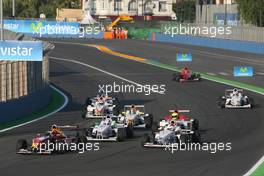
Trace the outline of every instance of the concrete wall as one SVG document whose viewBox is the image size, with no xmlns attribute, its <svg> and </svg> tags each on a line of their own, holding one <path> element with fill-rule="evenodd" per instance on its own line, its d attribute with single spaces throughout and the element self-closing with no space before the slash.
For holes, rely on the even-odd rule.
<svg viewBox="0 0 264 176">
<path fill-rule="evenodd" d="M 29 96 L 25 96 L 18 99 L 14 99 L 7 102 L 0 102 L 0 113 L 1 111 L 0 119 L 0 123 L 2 123 L 10 121 L 16 119 L 22 118 L 39 110 L 46 106 L 50 101 L 50 97 L 51 89 L 49 86 L 31 94 Z"/>
<path fill-rule="evenodd" d="M 232 40 L 203 37 L 197 37 L 185 35 L 174 35 L 174 37 L 171 37 L 171 35 L 167 35 L 158 33 L 151 33 L 148 40 L 152 40 L 164 42 L 177 43 L 191 45 L 202 46 L 207 47 L 224 49 L 238 51 L 254 53 L 260 54 L 264 54 L 264 43 L 251 42 L 245 41 Z"/>
<path fill-rule="evenodd" d="M 50 97 L 51 89 L 49 86 L 49 60 L 48 55 L 49 51 L 53 49 L 53 45 L 47 42 L 43 42 L 44 54 L 44 58 L 42 62 L 22 61 L 0 61 L 0 123 L 6 122 L 10 121 L 14 119 L 21 118 L 39 110 L 47 105 L 50 101 Z M 35 41 L 36 39 L 20 34 L 4 30 L 4 34 L 5 40 L 16 40 Z"/>
<path fill-rule="evenodd" d="M 39 62 L 13 61 L 0 61 L 0 102 L 5 102 L 13 99 L 17 99 L 31 94 L 46 87 L 49 83 L 49 77 L 48 68 L 49 60 L 48 62 L 48 58 L 47 54 L 44 58 L 43 62 Z"/>
</svg>

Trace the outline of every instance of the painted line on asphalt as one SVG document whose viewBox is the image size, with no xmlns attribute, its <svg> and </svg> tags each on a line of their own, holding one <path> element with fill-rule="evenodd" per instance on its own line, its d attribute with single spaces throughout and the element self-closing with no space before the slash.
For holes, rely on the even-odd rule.
<svg viewBox="0 0 264 176">
<path fill-rule="evenodd" d="M 244 176 L 249 176 L 253 174 L 257 169 L 264 161 L 264 154 L 258 161 L 248 172 L 243 175 Z"/>
<path fill-rule="evenodd" d="M 68 97 L 61 91 L 55 87 L 51 85 L 49 86 L 56 91 L 64 97 L 64 104 L 55 110 L 45 115 L 33 120 L 23 123 L 7 128 L 0 130 L 0 133 L 8 131 L 19 127 L 27 125 L 40 120 L 48 117 L 58 112 L 64 108 L 65 108 L 69 101 Z"/>
<path fill-rule="evenodd" d="M 136 86 L 140 86 L 148 90 L 151 90 L 153 93 L 164 94 L 164 93 L 160 91 L 160 92 L 157 91 L 148 87 L 148 86 L 140 84 L 122 77 L 109 72 L 96 67 L 82 62 L 71 59 L 69 59 L 54 57 L 50 56 L 49 58 L 56 60 L 64 61 L 73 63 L 88 67 L 101 72 L 111 76 L 127 82 L 133 84 L 138 85 Z"/>
</svg>

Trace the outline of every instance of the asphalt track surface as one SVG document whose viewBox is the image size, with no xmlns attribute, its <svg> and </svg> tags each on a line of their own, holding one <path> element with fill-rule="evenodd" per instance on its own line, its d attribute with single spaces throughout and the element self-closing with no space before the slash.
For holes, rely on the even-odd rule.
<svg viewBox="0 0 264 176">
<path fill-rule="evenodd" d="M 98 85 L 118 83 L 123 84 L 130 84 L 119 79 L 87 67 L 73 63 L 51 59 L 50 66 L 51 82 L 67 94 L 70 99 L 69 105 L 63 110 L 48 118 L 39 121 L 1 134 L 0 139 L 0 165 L 1 175 L 7 176 L 20 175 L 54 175 L 58 176 L 107 175 L 121 176 L 126 175 L 177 175 L 192 176 L 196 175 L 207 176 L 231 176 L 242 175 L 264 154 L 264 145 L 263 96 L 246 91 L 247 94 L 255 99 L 256 108 L 251 110 L 221 110 L 216 106 L 218 96 L 222 95 L 225 89 L 230 87 L 225 85 L 204 80 L 199 83 L 181 84 L 171 81 L 172 72 L 167 70 L 125 59 L 105 54 L 95 49 L 84 46 L 57 43 L 55 49 L 51 55 L 55 57 L 79 61 L 93 66 L 141 84 L 157 85 L 166 84 L 166 91 L 165 95 L 153 93 L 148 96 L 143 94 L 121 93 L 117 95 L 122 104 L 145 104 L 147 112 L 152 113 L 155 119 L 159 119 L 166 115 L 168 111 L 176 106 L 185 109 L 191 109 L 189 116 L 199 119 L 203 141 L 208 143 L 221 142 L 232 142 L 232 151 L 219 151 L 215 154 L 205 151 L 180 151 L 173 153 L 159 149 L 145 149 L 140 147 L 139 142 L 140 136 L 148 131 L 137 131 L 135 138 L 119 143 L 100 143 L 100 150 L 87 152 L 83 154 L 69 153 L 64 155 L 44 156 L 26 156 L 15 154 L 16 140 L 20 138 L 29 139 L 39 132 L 45 132 L 54 123 L 62 125 L 88 123 L 80 117 L 80 110 L 85 99 L 94 96 L 98 89 Z M 152 49 L 147 47 L 143 49 L 151 55 Z M 123 42 L 119 44 L 123 47 L 127 43 Z M 158 50 L 162 54 L 163 50 Z"/>
<path fill-rule="evenodd" d="M 176 66 L 179 68 L 185 67 L 186 66 L 192 70 L 227 79 L 234 80 L 262 87 L 264 87 L 264 55 L 232 51 L 202 47 L 170 43 L 156 42 L 137 40 L 119 41 L 121 40 L 83 40 L 81 41 L 75 41 L 75 42 L 88 43 L 103 45 L 113 50 L 127 54 L 131 55 L 135 55 L 141 57 L 153 60 L 163 63 Z M 249 66 L 253 67 L 254 71 L 254 77 L 233 77 L 233 66 Z M 191 53 L 193 57 L 193 62 L 176 62 L 176 53 Z M 70 40 L 72 43 L 74 41 Z"/>
</svg>

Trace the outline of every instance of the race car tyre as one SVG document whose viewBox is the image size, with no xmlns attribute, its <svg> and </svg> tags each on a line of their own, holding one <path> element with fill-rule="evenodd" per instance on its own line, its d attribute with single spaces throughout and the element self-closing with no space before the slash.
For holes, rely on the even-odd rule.
<svg viewBox="0 0 264 176">
<path fill-rule="evenodd" d="M 87 141 L 86 137 L 82 135 L 80 136 L 79 137 L 78 135 L 77 140 L 78 145 L 80 143 L 84 143 L 84 145 Z"/>
<path fill-rule="evenodd" d="M 196 119 L 195 118 L 193 122 L 192 129 L 194 131 L 199 130 L 199 121 Z"/>
<path fill-rule="evenodd" d="M 119 115 L 120 110 L 116 104 L 116 107 L 114 107 L 113 112 L 114 115 L 117 116 Z"/>
<path fill-rule="evenodd" d="M 201 75 L 200 74 L 196 74 L 197 77 L 200 82 L 201 80 Z"/>
<path fill-rule="evenodd" d="M 152 132 L 154 132 L 158 130 L 159 126 L 158 122 L 156 121 L 154 121 L 152 125 Z"/>
<path fill-rule="evenodd" d="M 27 141 L 24 139 L 20 139 L 17 141 L 16 148 L 16 152 L 17 152 L 21 149 L 27 149 L 28 147 Z"/>
<path fill-rule="evenodd" d="M 82 118 L 86 118 L 87 110 L 86 106 L 85 108 L 84 106 L 82 113 Z"/>
<path fill-rule="evenodd" d="M 127 138 L 132 138 L 134 136 L 133 127 L 132 126 L 128 126 L 126 129 L 126 134 Z"/>
<path fill-rule="evenodd" d="M 119 142 L 124 141 L 126 134 L 126 129 L 124 128 L 118 128 L 117 131 L 117 142 Z"/>
<path fill-rule="evenodd" d="M 93 128 L 91 126 L 86 132 L 86 136 L 91 137 L 92 137 Z"/>
<path fill-rule="evenodd" d="M 174 73 L 173 76 L 173 81 L 181 82 L 180 81 L 180 75 L 176 73 Z"/>
<path fill-rule="evenodd" d="M 195 143 L 201 143 L 201 136 L 199 132 L 200 131 L 195 131 L 192 135 L 192 142 Z"/>
<path fill-rule="evenodd" d="M 186 134 L 184 134 L 180 136 L 180 140 L 181 144 L 187 144 L 191 142 L 190 135 Z"/>
<path fill-rule="evenodd" d="M 86 108 L 87 106 L 92 104 L 92 102 L 91 98 L 87 97 L 89 98 L 86 98 L 85 104 Z"/>
<path fill-rule="evenodd" d="M 249 103 L 251 106 L 252 109 L 254 106 L 254 99 L 253 98 L 249 98 Z"/>
<path fill-rule="evenodd" d="M 145 144 L 150 142 L 151 141 L 150 138 L 152 138 L 148 135 L 146 134 L 141 138 L 140 143 L 141 147 L 144 147 Z"/>
<path fill-rule="evenodd" d="M 224 108 L 225 108 L 226 101 L 227 100 L 221 97 L 219 97 L 218 104 L 219 107 L 223 109 Z"/>
<path fill-rule="evenodd" d="M 152 127 L 153 123 L 153 116 L 154 115 L 150 114 L 149 115 L 144 117 L 144 120 L 146 128 L 149 129 Z"/>
</svg>

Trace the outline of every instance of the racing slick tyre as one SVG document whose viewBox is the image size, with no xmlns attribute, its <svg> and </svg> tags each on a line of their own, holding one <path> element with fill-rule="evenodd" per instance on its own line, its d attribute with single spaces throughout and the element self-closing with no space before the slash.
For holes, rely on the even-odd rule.
<svg viewBox="0 0 264 176">
<path fill-rule="evenodd" d="M 184 134 L 180 136 L 180 140 L 181 144 L 187 144 L 191 142 L 191 136 L 188 134 Z"/>
<path fill-rule="evenodd" d="M 89 97 L 85 99 L 87 100 L 85 101 L 82 113 L 82 118 L 85 118 L 87 113 L 87 106 L 92 104 L 92 101 Z"/>
<path fill-rule="evenodd" d="M 198 81 L 201 81 L 201 75 L 200 74 L 196 74 L 196 76 L 198 79 Z"/>
<path fill-rule="evenodd" d="M 173 75 L 173 79 L 171 80 L 175 81 L 180 82 L 180 75 L 178 73 L 174 73 Z"/>
<path fill-rule="evenodd" d="M 82 113 L 82 118 L 86 118 L 87 110 L 86 106 L 85 108 L 84 106 Z"/>
<path fill-rule="evenodd" d="M 199 132 L 200 131 L 195 131 L 192 135 L 192 142 L 195 143 L 201 143 L 201 136 Z"/>
<path fill-rule="evenodd" d="M 129 138 L 133 138 L 134 135 L 133 131 L 133 127 L 132 126 L 128 126 L 126 129 L 126 137 Z"/>
<path fill-rule="evenodd" d="M 255 107 L 254 106 L 254 99 L 253 98 L 249 98 L 250 109 L 251 108 Z"/>
<path fill-rule="evenodd" d="M 118 128 L 117 131 L 117 142 L 120 142 L 125 140 L 126 134 L 126 129 L 124 128 Z"/>
<path fill-rule="evenodd" d="M 24 139 L 20 139 L 17 141 L 16 148 L 16 152 L 17 152 L 21 149 L 27 149 L 28 147 L 27 141 Z"/>
<path fill-rule="evenodd" d="M 88 128 L 85 135 L 89 137 L 92 137 L 93 128 L 91 127 L 89 128 Z"/>
<path fill-rule="evenodd" d="M 146 134 L 143 136 L 142 137 L 140 141 L 141 148 L 142 146 L 143 148 L 146 143 L 150 143 L 151 139 L 152 138 L 148 135 Z"/>
<path fill-rule="evenodd" d="M 199 121 L 196 119 L 193 120 L 192 130 L 194 131 L 199 130 Z"/>
<path fill-rule="evenodd" d="M 218 105 L 221 109 L 225 108 L 226 101 L 227 100 L 221 97 L 219 97 L 218 101 Z"/>
<path fill-rule="evenodd" d="M 159 126 L 158 122 L 156 121 L 154 121 L 152 125 L 152 132 L 154 132 L 158 130 Z"/>
<path fill-rule="evenodd" d="M 154 115 L 150 114 L 144 117 L 144 119 L 145 125 L 147 129 L 150 129 L 152 127 L 153 123 L 153 116 Z"/>
</svg>

